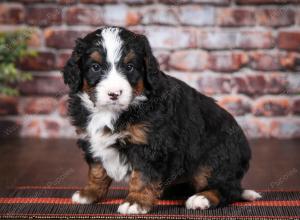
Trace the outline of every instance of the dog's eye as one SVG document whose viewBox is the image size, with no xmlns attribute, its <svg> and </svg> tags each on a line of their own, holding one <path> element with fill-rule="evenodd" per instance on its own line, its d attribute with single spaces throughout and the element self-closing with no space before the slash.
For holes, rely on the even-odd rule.
<svg viewBox="0 0 300 220">
<path fill-rule="evenodd" d="M 128 72 L 132 72 L 134 69 L 134 68 L 133 64 L 127 64 L 126 68 Z"/>
<path fill-rule="evenodd" d="M 99 72 L 101 68 L 99 64 L 95 63 L 94 64 L 93 63 L 91 67 L 92 71 L 97 72 Z"/>
</svg>

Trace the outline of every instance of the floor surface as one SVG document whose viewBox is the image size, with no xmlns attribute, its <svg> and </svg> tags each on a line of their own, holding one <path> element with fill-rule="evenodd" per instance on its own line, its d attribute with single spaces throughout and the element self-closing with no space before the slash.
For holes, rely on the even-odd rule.
<svg viewBox="0 0 300 220">
<path fill-rule="evenodd" d="M 18 186 L 84 186 L 87 179 L 87 166 L 83 158 L 81 151 L 77 148 L 75 140 L 65 139 L 46 140 L 38 139 L 0 139 L 0 187 L 7 188 Z M 300 189 L 300 139 L 296 140 L 275 140 L 254 140 L 250 142 L 252 150 L 253 156 L 250 169 L 243 181 L 244 188 L 259 189 Z"/>
</svg>

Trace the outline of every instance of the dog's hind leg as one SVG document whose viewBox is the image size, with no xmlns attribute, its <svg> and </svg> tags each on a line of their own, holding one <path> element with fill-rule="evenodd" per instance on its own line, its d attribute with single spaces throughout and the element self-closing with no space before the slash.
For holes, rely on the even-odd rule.
<svg viewBox="0 0 300 220">
<path fill-rule="evenodd" d="M 222 206 L 237 201 L 245 200 L 249 201 L 253 201 L 261 197 L 258 193 L 252 190 L 244 190 L 241 188 L 240 179 L 229 181 L 224 181 L 223 179 L 213 176 L 213 171 L 211 167 L 207 166 L 203 166 L 198 169 L 198 171 L 193 175 L 192 182 L 196 192 L 193 196 L 189 197 L 186 202 L 186 209 L 207 209 L 213 207 Z"/>
<path fill-rule="evenodd" d="M 189 209 L 200 209 L 202 210 L 207 209 L 211 207 L 215 207 L 219 205 L 221 198 L 221 196 L 218 190 L 206 190 L 192 196 L 187 199 L 186 204 L 186 208 Z"/>
<path fill-rule="evenodd" d="M 221 199 L 221 195 L 217 189 L 209 189 L 208 186 L 208 181 L 212 174 L 212 168 L 207 166 L 203 166 L 198 169 L 198 172 L 195 173 L 192 180 L 192 183 L 197 193 L 187 199 L 186 204 L 186 208 L 189 209 L 200 209 L 202 210 L 217 206 L 219 205 Z"/>
</svg>

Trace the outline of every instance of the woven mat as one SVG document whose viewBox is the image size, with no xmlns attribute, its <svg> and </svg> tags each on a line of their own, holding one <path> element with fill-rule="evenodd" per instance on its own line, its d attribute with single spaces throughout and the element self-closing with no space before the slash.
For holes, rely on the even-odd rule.
<svg viewBox="0 0 300 220">
<path fill-rule="evenodd" d="M 108 194 L 108 198 L 97 204 L 85 205 L 73 204 L 70 198 L 74 191 L 78 190 L 78 187 L 29 187 L 25 186 L 12 189 L 0 191 L 0 217 L 5 218 L 90 218 L 113 219 L 272 219 L 300 219 L 300 191 L 261 191 L 263 197 L 261 200 L 253 202 L 238 202 L 226 207 L 206 210 L 188 210 L 184 208 L 184 198 L 164 198 L 160 200 L 150 213 L 143 215 L 121 215 L 116 212 L 118 206 L 126 196 L 127 192 L 127 187 L 111 187 Z"/>
</svg>

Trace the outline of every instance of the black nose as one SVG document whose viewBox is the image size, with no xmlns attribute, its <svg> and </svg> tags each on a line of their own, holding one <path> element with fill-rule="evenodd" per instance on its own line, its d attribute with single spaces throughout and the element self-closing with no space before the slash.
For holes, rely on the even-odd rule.
<svg viewBox="0 0 300 220">
<path fill-rule="evenodd" d="M 118 98 L 122 93 L 121 89 L 119 92 L 108 92 L 108 97 L 109 95 L 110 99 L 114 101 L 118 99 Z"/>
</svg>

